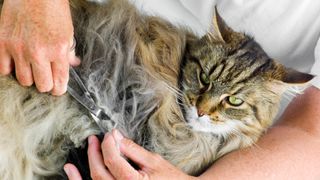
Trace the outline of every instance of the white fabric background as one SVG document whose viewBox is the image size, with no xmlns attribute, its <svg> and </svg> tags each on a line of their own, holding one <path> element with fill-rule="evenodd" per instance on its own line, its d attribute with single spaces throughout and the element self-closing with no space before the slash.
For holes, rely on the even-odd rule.
<svg viewBox="0 0 320 180">
<path fill-rule="evenodd" d="M 157 15 L 162 17 L 177 25 L 185 26 L 189 28 L 200 36 L 211 30 L 211 17 L 213 13 L 214 6 L 216 5 L 220 14 L 231 28 L 237 31 L 244 32 L 254 37 L 259 44 L 263 47 L 270 57 L 275 59 L 287 66 L 304 72 L 308 72 L 317 75 L 311 83 L 320 89 L 320 0 L 129 0 L 142 12 L 151 15 Z M 281 104 L 280 115 L 290 101 L 290 99 L 283 99 Z M 106 0 L 94 0 L 97 1 L 108 1 Z"/>
<path fill-rule="evenodd" d="M 229 26 L 238 31 L 244 32 L 254 37 L 262 46 L 267 53 L 273 58 L 288 66 L 304 72 L 309 72 L 320 75 L 320 1 L 318 0 L 130 0 L 145 13 L 161 16 L 176 24 L 185 25 L 200 35 L 210 30 L 210 21 L 214 5 L 216 4 L 221 15 L 225 20 Z M 319 79 L 312 81 L 320 86 Z M 315 52 L 315 47 L 319 39 L 318 47 Z"/>
<path fill-rule="evenodd" d="M 153 15 L 159 15 L 173 23 L 186 26 L 198 34 L 202 35 L 210 30 L 211 26 L 210 22 L 214 7 L 216 5 L 220 14 L 225 20 L 230 27 L 237 31 L 244 32 L 254 37 L 259 44 L 263 47 L 270 57 L 275 59 L 287 66 L 305 72 L 310 72 L 315 75 L 318 75 L 311 83 L 320 89 L 320 0 L 131 0 L 142 12 Z M 292 98 L 283 98 L 278 116 L 280 116 Z"/>
</svg>

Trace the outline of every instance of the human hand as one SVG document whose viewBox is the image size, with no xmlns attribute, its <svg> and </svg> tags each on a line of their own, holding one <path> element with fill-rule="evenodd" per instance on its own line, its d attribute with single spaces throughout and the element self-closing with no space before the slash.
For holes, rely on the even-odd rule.
<svg viewBox="0 0 320 180">
<path fill-rule="evenodd" d="M 69 73 L 69 65 L 77 65 L 81 62 L 76 58 L 74 50 L 70 50 L 73 43 L 73 28 L 70 10 L 68 0 L 27 0 L 5 0 L 2 9 L 0 21 L 0 74 L 5 75 L 10 74 L 15 67 L 16 78 L 22 86 L 29 86 L 35 83 L 37 88 L 40 92 L 50 92 L 54 95 L 61 95 L 66 92 Z"/>
<path fill-rule="evenodd" d="M 89 143 L 88 152 L 89 164 L 92 180 L 100 179 L 109 180 L 117 179 L 121 180 L 126 179 L 138 180 L 143 179 L 145 180 L 150 179 L 172 179 L 174 176 L 174 179 L 194 179 L 196 178 L 185 174 L 165 160 L 159 155 L 148 151 L 136 144 L 131 140 L 124 137 L 116 130 L 114 130 L 110 133 L 106 134 L 100 148 L 99 140 L 94 136 L 89 137 Z M 70 180 L 80 180 L 82 179 L 76 167 L 71 164 L 65 164 L 65 170 Z M 139 166 L 139 170 L 134 169 L 127 161 L 125 157 L 131 160 Z"/>
</svg>

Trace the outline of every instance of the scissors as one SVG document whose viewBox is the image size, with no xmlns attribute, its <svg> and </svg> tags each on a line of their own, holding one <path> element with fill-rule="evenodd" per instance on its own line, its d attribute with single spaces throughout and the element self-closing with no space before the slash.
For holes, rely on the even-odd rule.
<svg viewBox="0 0 320 180">
<path fill-rule="evenodd" d="M 69 70 L 70 75 L 70 79 L 67 88 L 67 92 L 76 100 L 88 110 L 91 116 L 100 129 L 102 133 L 106 133 L 107 131 L 102 124 L 103 119 L 104 120 L 110 120 L 112 116 L 111 117 L 111 112 L 107 112 L 98 106 L 88 90 L 79 76 L 73 67 L 70 67 L 70 72 Z"/>
</svg>

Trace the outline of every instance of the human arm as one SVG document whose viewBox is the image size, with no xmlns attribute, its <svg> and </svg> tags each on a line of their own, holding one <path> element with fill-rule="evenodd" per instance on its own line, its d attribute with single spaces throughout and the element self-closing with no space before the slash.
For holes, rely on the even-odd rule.
<svg viewBox="0 0 320 180">
<path fill-rule="evenodd" d="M 4 0 L 1 13 L 0 24 L 0 74 L 5 75 L 11 73 L 14 67 L 16 76 L 20 84 L 24 86 L 29 86 L 35 83 L 37 88 L 40 92 L 47 92 L 51 91 L 53 95 L 60 95 L 66 92 L 69 72 L 69 65 L 75 65 L 79 64 L 79 60 L 75 57 L 75 52 L 70 50 L 73 43 L 73 28 L 68 0 L 58 0 L 54 1 L 50 0 Z"/>
</svg>

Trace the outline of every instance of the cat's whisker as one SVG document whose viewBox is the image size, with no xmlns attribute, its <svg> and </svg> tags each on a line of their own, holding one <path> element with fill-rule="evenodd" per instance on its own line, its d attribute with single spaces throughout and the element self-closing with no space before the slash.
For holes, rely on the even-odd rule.
<svg viewBox="0 0 320 180">
<path fill-rule="evenodd" d="M 182 91 L 175 87 L 173 87 L 168 84 L 166 84 L 168 89 L 172 91 L 173 93 L 174 91 L 174 95 L 175 93 L 177 97 L 178 95 L 178 97 L 182 95 L 184 93 Z"/>
</svg>

